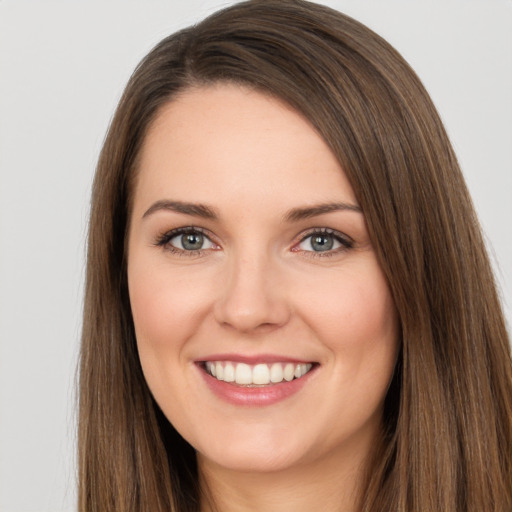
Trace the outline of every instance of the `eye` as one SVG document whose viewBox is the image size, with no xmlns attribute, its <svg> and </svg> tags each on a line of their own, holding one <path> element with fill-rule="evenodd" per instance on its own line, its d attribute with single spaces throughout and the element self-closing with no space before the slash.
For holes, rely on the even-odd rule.
<svg viewBox="0 0 512 512">
<path fill-rule="evenodd" d="M 212 248 L 213 244 L 206 236 L 199 232 L 189 232 L 174 236 L 170 239 L 168 243 L 173 246 L 179 249 L 189 251 L 194 251 L 208 249 Z"/>
<path fill-rule="evenodd" d="M 174 252 L 187 252 L 192 253 L 210 249 L 216 249 L 217 245 L 213 243 L 207 235 L 202 232 L 199 228 L 188 227 L 184 228 L 176 229 L 166 233 L 157 240 L 156 245 L 162 246 Z"/>
<path fill-rule="evenodd" d="M 296 250 L 319 253 L 339 252 L 337 251 L 350 248 L 354 245 L 352 241 L 342 234 L 335 231 L 324 228 L 323 229 L 314 231 L 305 236 L 296 247 Z"/>
</svg>

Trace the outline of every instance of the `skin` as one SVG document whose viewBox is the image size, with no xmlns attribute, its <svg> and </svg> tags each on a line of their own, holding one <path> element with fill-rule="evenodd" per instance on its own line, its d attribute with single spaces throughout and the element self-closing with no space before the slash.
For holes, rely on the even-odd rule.
<svg viewBox="0 0 512 512">
<path fill-rule="evenodd" d="M 352 188 L 334 155 L 310 124 L 299 114 L 281 102 L 243 87 L 225 84 L 187 90 L 161 109 L 144 142 L 135 190 L 128 245 L 128 284 L 140 358 L 148 385 L 167 418 L 196 449 L 202 483 L 206 484 L 221 511 L 353 510 L 364 465 L 379 435 L 383 403 L 396 360 L 398 331 L 396 311 L 387 284 L 371 244 L 363 214 L 358 208 Z M 253 407 L 230 404 L 210 391 L 197 361 L 212 353 L 249 355 L 274 354 L 317 363 L 305 385 L 294 395 L 271 405 Z M 203 251 L 178 249 L 180 236 L 163 238 L 171 230 L 191 226 L 201 228 L 207 236 Z M 208 205 L 218 215 L 215 219 L 153 206 L 164 200 Z M 343 236 L 331 251 L 314 251 L 309 236 L 313 228 L 328 228 Z M 304 218 L 285 219 L 291 210 L 332 203 L 350 205 L 354 208 L 320 213 Z"/>
</svg>

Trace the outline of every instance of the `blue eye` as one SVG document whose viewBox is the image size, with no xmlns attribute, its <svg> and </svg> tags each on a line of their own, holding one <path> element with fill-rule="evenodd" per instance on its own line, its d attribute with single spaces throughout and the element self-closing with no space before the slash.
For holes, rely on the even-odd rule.
<svg viewBox="0 0 512 512">
<path fill-rule="evenodd" d="M 327 252 L 335 252 L 340 249 L 345 248 L 351 248 L 353 244 L 350 240 L 338 233 L 323 229 L 323 230 L 316 231 L 305 236 L 298 245 L 298 249 L 305 251 L 318 253 Z"/>
<path fill-rule="evenodd" d="M 216 248 L 216 245 L 202 232 L 197 228 L 192 228 L 188 227 L 174 230 L 165 234 L 157 240 L 157 245 L 165 247 L 172 251 L 179 251 L 192 253 Z"/>
<path fill-rule="evenodd" d="M 178 234 L 172 237 L 168 242 L 169 244 L 178 249 L 189 251 L 195 251 L 213 248 L 213 243 L 203 234 L 199 232 L 195 231 L 191 231 L 186 233 Z"/>
</svg>

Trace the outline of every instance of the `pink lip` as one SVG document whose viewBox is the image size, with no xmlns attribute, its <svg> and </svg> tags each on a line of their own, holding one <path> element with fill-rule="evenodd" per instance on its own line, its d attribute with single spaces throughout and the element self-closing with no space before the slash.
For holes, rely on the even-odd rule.
<svg viewBox="0 0 512 512">
<path fill-rule="evenodd" d="M 196 360 L 196 362 L 215 361 L 225 361 L 238 362 L 252 365 L 260 363 L 269 363 L 281 362 L 286 363 L 288 362 L 296 364 L 313 362 L 312 361 L 303 359 L 291 358 L 289 356 L 269 354 L 250 355 L 252 356 L 238 354 L 226 353 L 219 354 L 212 354 Z"/>
<path fill-rule="evenodd" d="M 258 387 L 246 387 L 218 380 L 207 373 L 201 364 L 196 365 L 209 389 L 218 397 L 224 401 L 237 406 L 249 406 L 258 407 L 272 405 L 288 398 L 300 391 L 309 380 L 310 376 L 315 372 L 317 366 L 315 366 L 305 375 L 299 379 L 295 379 L 289 382 L 284 381 L 281 383 Z M 234 359 L 232 355 L 227 358 L 222 357 L 207 360 L 222 360 L 246 362 L 247 358 L 242 361 Z M 283 358 L 273 361 L 258 359 L 259 362 L 272 362 L 283 361 Z M 293 362 L 286 358 L 285 361 Z"/>
</svg>

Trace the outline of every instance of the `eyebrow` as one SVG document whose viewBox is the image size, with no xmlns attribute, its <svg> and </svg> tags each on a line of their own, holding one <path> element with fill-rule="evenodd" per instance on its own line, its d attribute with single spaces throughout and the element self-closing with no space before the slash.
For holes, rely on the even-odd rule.
<svg viewBox="0 0 512 512">
<path fill-rule="evenodd" d="M 143 214 L 142 218 L 145 218 L 158 211 L 165 210 L 208 219 L 216 220 L 219 217 L 215 209 L 209 206 L 203 204 L 166 200 L 160 200 L 153 203 L 147 211 Z"/>
<path fill-rule="evenodd" d="M 178 201 L 164 200 L 159 200 L 152 204 L 148 210 L 147 209 L 141 218 L 145 218 L 158 211 L 165 210 L 212 220 L 217 220 L 219 216 L 215 208 L 204 204 Z M 283 219 L 288 222 L 295 222 L 328 213 L 339 211 L 350 211 L 362 213 L 362 209 L 357 205 L 341 202 L 314 205 L 306 207 L 293 208 L 284 215 Z"/>
<path fill-rule="evenodd" d="M 333 203 L 328 203 L 310 206 L 308 207 L 294 208 L 285 213 L 284 220 L 288 222 L 294 222 L 328 213 L 340 211 L 350 211 L 359 213 L 363 213 L 360 206 L 348 203 L 341 202 L 335 202 Z"/>
</svg>

